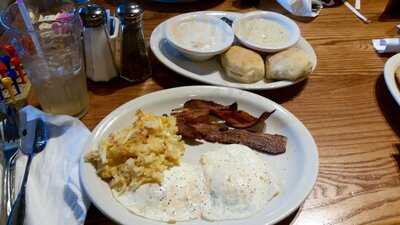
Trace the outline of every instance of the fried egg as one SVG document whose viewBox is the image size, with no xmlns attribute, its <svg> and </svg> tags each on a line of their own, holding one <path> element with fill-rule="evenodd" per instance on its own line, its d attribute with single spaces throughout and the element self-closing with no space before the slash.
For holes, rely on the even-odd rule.
<svg viewBox="0 0 400 225">
<path fill-rule="evenodd" d="M 211 151 L 203 154 L 200 160 L 210 200 L 206 202 L 203 210 L 202 217 L 207 220 L 215 221 L 219 220 L 236 219 L 246 218 L 258 212 L 275 196 L 279 193 L 278 187 L 269 174 L 271 170 L 267 165 L 266 161 L 261 158 L 258 153 L 245 146 L 234 144 L 232 145 L 226 145 L 215 151 Z"/>
<path fill-rule="evenodd" d="M 191 165 L 183 163 L 181 165 L 172 168 L 168 170 L 164 171 L 164 177 L 161 185 L 153 183 L 145 184 L 141 186 L 135 191 L 129 191 L 122 194 L 113 193 L 115 198 L 123 205 L 131 211 L 140 216 L 155 220 L 167 222 L 183 221 L 201 218 L 203 205 L 206 204 L 208 196 L 203 175 L 199 165 Z"/>
<path fill-rule="evenodd" d="M 218 149 L 204 153 L 200 157 L 199 166 L 185 163 L 164 171 L 162 184 L 152 183 L 145 184 L 134 190 L 121 193 L 113 191 L 114 196 L 122 205 L 135 214 L 149 219 L 171 223 L 175 222 L 192 220 L 200 218 L 211 221 L 215 221 L 246 218 L 257 213 L 275 196 L 280 192 L 278 186 L 269 174 L 274 172 L 268 167 L 267 162 L 260 157 L 258 153 L 243 145 L 232 144 L 224 146 Z"/>
</svg>

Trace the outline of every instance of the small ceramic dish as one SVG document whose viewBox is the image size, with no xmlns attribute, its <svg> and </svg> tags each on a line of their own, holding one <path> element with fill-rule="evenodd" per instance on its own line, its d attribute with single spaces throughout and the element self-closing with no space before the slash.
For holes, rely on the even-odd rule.
<svg viewBox="0 0 400 225">
<path fill-rule="evenodd" d="M 171 45 L 188 58 L 194 61 L 205 61 L 225 51 L 232 45 L 234 38 L 234 34 L 231 27 L 223 21 L 215 17 L 207 15 L 191 14 L 186 14 L 175 17 L 166 24 L 165 34 L 168 41 Z"/>
<path fill-rule="evenodd" d="M 234 21 L 232 25 L 235 35 L 242 44 L 249 48 L 263 52 L 277 52 L 291 47 L 297 43 L 301 36 L 299 27 L 293 20 L 281 14 L 267 11 L 256 11 L 244 14 Z"/>
<path fill-rule="evenodd" d="M 384 79 L 387 86 L 391 94 L 395 100 L 398 104 L 400 107 L 400 86 L 398 85 L 397 84 L 395 76 L 395 71 L 400 68 L 400 53 L 389 58 L 385 64 L 384 69 Z"/>
</svg>

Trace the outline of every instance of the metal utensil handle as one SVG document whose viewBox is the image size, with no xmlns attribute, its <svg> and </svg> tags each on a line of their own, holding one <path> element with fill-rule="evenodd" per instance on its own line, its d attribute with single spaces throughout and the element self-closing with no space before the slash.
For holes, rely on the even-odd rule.
<svg viewBox="0 0 400 225">
<path fill-rule="evenodd" d="M 2 195 L 1 209 L 0 224 L 5 225 L 7 221 L 7 218 L 11 211 L 12 205 L 14 201 L 15 197 L 15 190 L 14 192 L 15 184 L 15 163 L 18 153 L 11 154 L 7 153 L 3 150 L 4 154 L 10 156 L 5 156 L 5 161 L 3 166 Z M 14 105 L 10 104 L 11 105 L 0 105 L 3 107 L 1 111 L 4 111 L 6 113 L 7 123 L 10 123 L 14 126 L 10 126 L 7 124 L 6 128 L 3 133 L 10 136 L 9 132 L 12 132 L 14 137 L 20 137 L 24 136 L 26 121 L 26 113 L 22 111 L 18 112 Z M 14 128 L 11 131 L 10 128 Z"/>
<path fill-rule="evenodd" d="M 11 157 L 5 164 L 3 168 L 3 173 L 1 201 L 0 223 L 0 225 L 2 225 L 6 224 L 8 215 L 9 215 L 11 211 L 12 205 L 15 199 L 15 162 L 17 157 L 17 153 L 11 156 Z"/>
<path fill-rule="evenodd" d="M 7 215 L 10 213 L 12 205 L 15 199 L 15 166 L 18 155 L 18 152 L 17 152 L 11 157 L 9 165 L 9 170 L 8 177 L 9 175 L 8 197 L 9 197 L 7 205 L 8 205 L 7 214 Z"/>
<path fill-rule="evenodd" d="M 5 224 L 7 220 L 7 217 L 10 211 L 9 209 L 11 209 L 11 201 L 10 196 L 11 198 L 10 191 L 10 173 L 9 162 L 6 162 L 3 169 L 3 178 L 2 183 L 3 181 L 2 187 L 3 187 L 2 191 L 1 212 L 0 224 Z"/>
<path fill-rule="evenodd" d="M 7 220 L 7 216 L 10 214 L 12 206 L 14 199 L 14 170 L 16 155 L 18 154 L 14 154 L 10 159 L 9 161 L 5 163 L 3 173 L 3 183 L 2 188 L 3 186 L 2 194 L 1 211 L 0 224 L 6 224 Z"/>
<path fill-rule="evenodd" d="M 26 185 L 30 169 L 30 165 L 32 161 L 33 155 L 29 155 L 24 174 L 21 186 L 20 192 L 19 192 L 12 208 L 9 216 L 7 221 L 7 225 L 23 225 L 23 224 L 25 217 L 25 201 Z"/>
</svg>

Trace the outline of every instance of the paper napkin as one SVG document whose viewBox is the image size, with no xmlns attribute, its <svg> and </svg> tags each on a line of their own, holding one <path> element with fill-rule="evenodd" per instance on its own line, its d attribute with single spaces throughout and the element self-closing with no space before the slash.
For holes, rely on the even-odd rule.
<svg viewBox="0 0 400 225">
<path fill-rule="evenodd" d="M 50 116 L 31 106 L 28 106 L 23 109 L 27 114 L 28 121 L 40 117 L 44 119 L 49 130 L 49 136 L 50 138 L 44 151 L 34 156 L 31 166 L 27 185 L 26 202 L 27 206 L 26 211 L 25 225 L 80 225 L 84 223 L 89 202 L 84 193 L 79 180 L 79 160 L 86 141 L 90 137 L 90 132 L 82 122 L 75 118 L 68 116 Z M 16 183 L 19 184 L 23 175 L 24 170 L 27 157 L 22 154 L 18 159 L 16 166 Z"/>
</svg>

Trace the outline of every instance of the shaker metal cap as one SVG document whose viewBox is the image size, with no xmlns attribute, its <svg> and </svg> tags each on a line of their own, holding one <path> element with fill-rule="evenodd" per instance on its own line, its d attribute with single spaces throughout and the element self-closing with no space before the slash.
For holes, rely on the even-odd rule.
<svg viewBox="0 0 400 225">
<path fill-rule="evenodd" d="M 117 9 L 117 14 L 118 16 L 121 20 L 122 21 L 126 23 L 133 23 L 141 20 L 143 15 L 143 10 L 137 3 L 131 2 L 129 3 L 124 3 L 119 5 Z"/>
<path fill-rule="evenodd" d="M 97 27 L 103 25 L 106 21 L 106 14 L 105 10 L 102 6 L 95 4 L 89 4 L 80 8 L 79 9 L 79 14 L 82 20 L 85 27 Z"/>
</svg>

